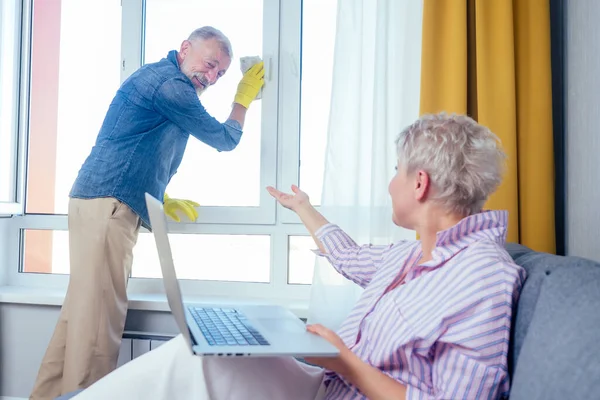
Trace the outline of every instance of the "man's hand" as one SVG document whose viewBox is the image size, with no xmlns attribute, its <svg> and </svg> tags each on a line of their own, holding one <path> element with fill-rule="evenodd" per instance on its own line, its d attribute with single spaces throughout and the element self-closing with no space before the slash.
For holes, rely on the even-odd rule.
<svg viewBox="0 0 600 400">
<path fill-rule="evenodd" d="M 165 192 L 164 198 L 164 202 L 163 206 L 165 214 L 175 221 L 180 223 L 180 217 L 177 215 L 177 211 L 180 211 L 188 217 L 191 221 L 195 221 L 198 216 L 198 211 L 194 208 L 199 206 L 199 204 L 195 202 L 190 200 L 174 199 L 170 198 Z"/>
<path fill-rule="evenodd" d="M 264 62 L 261 61 L 250 68 L 244 75 L 238 85 L 237 92 L 234 99 L 234 102 L 241 105 L 247 109 L 251 103 L 256 97 L 264 84 Z"/>
</svg>

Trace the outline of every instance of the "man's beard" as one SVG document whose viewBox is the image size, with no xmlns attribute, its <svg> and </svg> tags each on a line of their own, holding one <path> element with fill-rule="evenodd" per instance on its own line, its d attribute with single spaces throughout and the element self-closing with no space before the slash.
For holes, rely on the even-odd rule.
<svg viewBox="0 0 600 400">
<path fill-rule="evenodd" d="M 198 96 L 205 92 L 205 90 L 209 87 L 209 83 L 204 74 L 199 72 L 190 72 L 184 62 L 181 66 L 181 70 L 190 80 L 196 91 Z M 197 86 L 196 78 L 200 83 L 205 86 Z"/>
<path fill-rule="evenodd" d="M 206 90 L 209 86 L 209 84 L 204 74 L 200 73 L 195 73 L 191 75 L 191 80 L 195 81 L 196 77 L 198 79 L 203 86 L 198 86 L 194 85 L 197 95 L 199 96 L 206 91 Z"/>
</svg>

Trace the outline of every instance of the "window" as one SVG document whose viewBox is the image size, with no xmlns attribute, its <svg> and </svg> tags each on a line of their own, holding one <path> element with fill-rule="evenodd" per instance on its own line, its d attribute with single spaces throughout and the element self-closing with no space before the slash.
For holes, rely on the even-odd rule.
<svg viewBox="0 0 600 400">
<path fill-rule="evenodd" d="M 120 83 L 121 33 L 121 0 L 88 1 L 74 0 L 46 1 L 34 0 L 31 59 L 28 169 L 26 212 L 33 214 L 66 214 L 70 189 L 81 165 L 91 150 L 107 109 Z"/>
<path fill-rule="evenodd" d="M 213 281 L 245 282 L 266 283 L 270 282 L 270 237 L 266 235 L 182 234 L 174 234 L 169 236 L 178 278 Z M 132 277 L 141 277 L 158 278 L 162 276 L 153 238 L 151 234 L 141 234 L 134 250 L 134 259 L 142 261 L 136 263 L 132 271 Z"/>
<path fill-rule="evenodd" d="M 19 68 L 18 56 L 19 52 L 18 43 L 14 38 L 18 35 L 20 10 L 16 3 L 3 1 L 0 5 L 0 139 L 0 216 L 20 212 L 20 206 L 17 202 L 17 156 L 18 152 L 17 137 L 18 80 Z"/>
<path fill-rule="evenodd" d="M 155 62 L 166 56 L 169 50 L 179 50 L 181 43 L 192 31 L 200 26 L 207 25 L 218 27 L 231 41 L 234 55 L 229 69 L 216 85 L 210 88 L 202 96 L 202 103 L 211 114 L 223 122 L 228 117 L 237 85 L 242 76 L 239 58 L 245 55 L 263 55 L 263 0 L 257 0 L 199 0 L 146 0 L 146 19 L 144 63 Z M 235 151 L 220 153 L 197 140 L 190 140 L 181 166 L 169 185 L 169 191 L 181 197 L 191 198 L 205 206 L 259 206 L 263 188 L 260 184 L 261 160 L 261 100 L 252 104 L 245 123 L 242 139 Z M 229 181 L 233 184 L 222 184 Z M 195 182 L 195 186 L 188 183 Z"/>
<path fill-rule="evenodd" d="M 311 284 L 312 282 L 315 260 L 315 254 L 311 251 L 316 248 L 316 246 L 311 236 L 289 236 L 289 262 L 288 283 L 293 284 Z"/>
<path fill-rule="evenodd" d="M 300 149 L 300 162 L 299 179 L 301 188 L 310 195 L 311 201 L 315 206 L 321 204 L 321 196 L 323 181 L 327 133 L 332 82 L 333 62 L 337 9 L 337 1 L 304 0 L 302 14 L 302 39 L 301 49 L 302 53 L 301 92 Z"/>
<path fill-rule="evenodd" d="M 13 101 L 15 113 L 27 122 L 23 136 L 28 140 L 25 187 L 26 201 L 25 214 L 15 218 L 11 226 L 14 243 L 20 243 L 10 256 L 20 267 L 9 274 L 10 284 L 65 288 L 68 281 L 69 245 L 66 216 L 69 191 L 79 169 L 91 150 L 107 109 L 120 83 L 143 64 L 156 62 L 178 48 L 193 30 L 204 25 L 216 26 L 231 39 L 234 55 L 229 71 L 200 98 L 209 112 L 222 122 L 227 118 L 241 73 L 238 58 L 258 54 L 265 61 L 266 81 L 261 100 L 251 104 L 240 145 L 232 152 L 218 152 L 191 137 L 182 164 L 166 191 L 173 197 L 191 198 L 201 204 L 197 224 L 169 224 L 170 238 L 177 272 L 185 291 L 203 294 L 306 299 L 314 265 L 313 242 L 303 226 L 280 211 L 264 188 L 271 184 L 287 189 L 290 183 L 300 184 L 318 205 L 320 200 L 328 118 L 337 1 L 299 0 L 224 0 L 217 2 L 205 0 L 60 0 L 54 1 L 32 0 L 23 12 L 23 50 L 26 67 L 20 87 L 13 90 L 25 100 Z M 152 235 L 143 229 L 136 244 L 129 291 L 162 292 L 158 259 Z M 11 126 L 12 139 L 19 137 Z"/>
<path fill-rule="evenodd" d="M 202 280 L 269 283 L 270 277 L 270 239 L 268 235 L 215 235 L 193 234 L 172 234 L 169 239 L 173 254 L 178 279 L 197 279 Z M 24 272 L 39 273 L 69 274 L 69 240 L 67 231 L 39 230 L 26 230 L 24 234 L 25 245 L 30 251 L 25 252 Z M 158 278 L 162 276 L 154 239 L 150 233 L 141 233 L 133 252 L 135 262 L 132 268 L 132 277 Z M 52 244 L 49 249 L 43 248 L 38 245 L 43 242 Z"/>
<path fill-rule="evenodd" d="M 281 40 L 282 48 L 300 47 L 300 54 L 281 52 L 281 71 L 287 71 L 282 83 L 283 98 L 286 106 L 281 114 L 282 130 L 301 133 L 298 135 L 283 136 L 283 144 L 280 152 L 283 158 L 297 160 L 296 164 L 282 170 L 281 188 L 288 191 L 291 184 L 299 184 L 302 189 L 309 194 L 311 201 L 315 206 L 319 206 L 321 202 L 330 107 L 337 12 L 337 1 L 303 0 L 297 9 L 283 1 L 281 8 L 292 16 L 286 25 L 282 25 Z M 288 210 L 279 207 L 281 220 L 287 223 L 299 223 L 298 218 Z"/>
</svg>

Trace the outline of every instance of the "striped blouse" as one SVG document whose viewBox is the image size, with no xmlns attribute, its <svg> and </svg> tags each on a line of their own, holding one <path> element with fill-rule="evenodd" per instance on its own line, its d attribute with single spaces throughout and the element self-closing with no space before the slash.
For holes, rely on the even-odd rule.
<svg viewBox="0 0 600 400">
<path fill-rule="evenodd" d="M 327 258 L 337 271 L 365 289 L 360 298 L 338 332 L 345 344 L 364 361 L 407 386 L 407 399 L 496 399 L 509 393 L 507 361 L 512 310 L 517 300 L 525 275 L 525 270 L 515 264 L 504 248 L 507 224 L 507 211 L 486 211 L 465 218 L 452 228 L 439 232 L 431 261 L 418 265 L 421 254 L 420 241 L 403 241 L 390 245 L 358 245 L 335 224 L 326 224 L 314 234 L 323 243 L 326 253 L 317 253 Z M 326 399 L 367 399 L 364 395 L 343 377 L 327 370 L 325 381 L 327 386 Z"/>
</svg>

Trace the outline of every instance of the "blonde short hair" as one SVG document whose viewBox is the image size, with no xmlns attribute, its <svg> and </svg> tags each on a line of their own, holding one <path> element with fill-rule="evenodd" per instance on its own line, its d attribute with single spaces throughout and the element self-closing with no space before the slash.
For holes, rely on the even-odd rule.
<svg viewBox="0 0 600 400">
<path fill-rule="evenodd" d="M 401 132 L 396 140 L 398 160 L 410 172 L 422 169 L 429 174 L 433 190 L 432 199 L 440 203 L 450 211 L 466 216 L 480 212 L 488 198 L 497 188 L 502 180 L 506 156 L 501 147 L 499 138 L 487 128 L 479 124 L 469 116 L 442 113 L 425 115 Z"/>
</svg>

